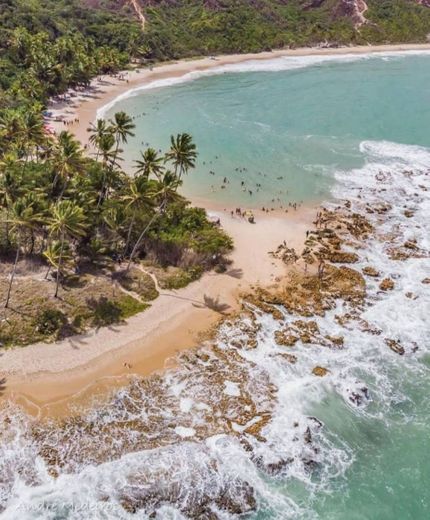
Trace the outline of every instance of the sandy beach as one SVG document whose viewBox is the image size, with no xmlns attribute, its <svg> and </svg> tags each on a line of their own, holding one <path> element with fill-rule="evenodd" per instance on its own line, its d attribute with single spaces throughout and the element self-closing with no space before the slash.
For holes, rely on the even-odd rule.
<svg viewBox="0 0 430 520">
<path fill-rule="evenodd" d="M 150 68 L 138 68 L 113 76 L 102 76 L 94 79 L 88 89 L 84 91 L 72 92 L 67 100 L 58 100 L 51 103 L 49 110 L 52 115 L 48 122 L 56 132 L 66 129 L 74 133 L 83 144 L 88 144 L 88 134 L 87 129 L 97 116 L 97 111 L 128 91 L 132 89 L 154 81 L 178 77 L 194 71 L 202 71 L 225 65 L 236 64 L 252 60 L 265 60 L 288 56 L 294 57 L 301 56 L 328 56 L 333 55 L 415 51 L 430 51 L 430 43 L 428 44 L 408 44 L 330 48 L 304 48 L 279 50 L 254 54 L 243 54 L 208 57 L 163 64 Z"/>
<path fill-rule="evenodd" d="M 245 218 L 231 217 L 229 212 L 218 212 L 221 224 L 234 240 L 235 248 L 231 256 L 232 264 L 227 274 L 207 273 L 199 280 L 182 289 L 175 291 L 163 291 L 147 310 L 130 318 L 124 324 L 92 331 L 83 335 L 68 338 L 54 344 L 39 343 L 5 351 L 0 358 L 0 374 L 7 379 L 4 397 L 10 397 L 37 415 L 65 413 L 64 403 L 70 396 L 78 394 L 77 400 L 85 399 L 88 394 L 105 393 L 106 387 L 111 388 L 124 383 L 132 374 L 145 375 L 164 368 L 167 360 L 183 349 L 195 346 L 205 333 L 227 314 L 236 311 L 240 306 L 239 293 L 258 285 L 267 286 L 276 284 L 285 274 L 287 267 L 283 262 L 267 254 L 285 240 L 289 247 L 302 251 L 306 230 L 310 228 L 315 215 L 314 208 L 301 208 L 294 212 L 266 214 L 255 212 L 256 224 L 252 225 Z M 212 302 L 216 302 L 220 310 L 213 310 Z M 250 244 L 258 244 L 250 249 Z"/>
<path fill-rule="evenodd" d="M 69 413 L 70 407 L 63 406 L 74 395 L 74 403 L 96 393 L 106 395 L 106 389 L 123 385 L 132 374 L 145 375 L 164 368 L 179 350 L 193 346 L 224 316 L 207 305 L 208 300 L 218 302 L 227 314 L 239 309 L 239 293 L 256 285 L 267 286 L 275 284 L 286 274 L 287 266 L 268 254 L 285 240 L 288 246 L 302 252 L 307 229 L 311 228 L 316 209 L 309 207 L 287 213 L 275 212 L 269 215 L 257 211 L 255 226 L 219 208 L 207 208 L 220 217 L 221 225 L 234 239 L 235 249 L 231 256 L 232 266 L 227 274 L 206 273 L 201 279 L 178 291 L 163 291 L 146 311 L 134 316 L 121 325 L 97 330 L 53 344 L 40 343 L 5 351 L 0 357 L 0 374 L 7 379 L 3 397 L 10 397 L 37 415 Z M 182 76 L 186 73 L 251 60 L 261 60 L 284 56 L 325 55 L 416 50 L 430 50 L 430 44 L 420 45 L 392 45 L 373 47 L 353 47 L 330 49 L 302 49 L 198 59 L 160 65 L 151 70 L 129 71 L 118 76 L 97 78 L 85 92 L 71 93 L 72 97 L 53 102 L 49 109 L 52 114 L 50 123 L 56 131 L 66 129 L 73 132 L 83 143 L 87 143 L 87 128 L 95 119 L 98 110 L 129 90 L 145 83 L 170 77 Z"/>
</svg>

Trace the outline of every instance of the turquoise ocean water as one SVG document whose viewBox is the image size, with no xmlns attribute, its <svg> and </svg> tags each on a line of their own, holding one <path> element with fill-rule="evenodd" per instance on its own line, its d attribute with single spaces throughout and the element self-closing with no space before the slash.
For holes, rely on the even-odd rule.
<svg viewBox="0 0 430 520">
<path fill-rule="evenodd" d="M 216 496 L 231 493 L 240 496 L 244 480 L 254 490 L 258 508 L 246 517 L 255 520 L 425 520 L 430 519 L 430 286 L 422 282 L 430 273 L 430 54 L 388 55 L 375 57 L 294 58 L 248 63 L 177 81 L 168 80 L 123 98 L 103 112 L 107 117 L 119 108 L 134 115 L 138 130 L 125 151 L 129 167 L 144 142 L 164 149 L 171 132 L 187 131 L 193 134 L 200 152 L 198 167 L 186 180 L 184 193 L 223 204 L 258 206 L 323 200 L 335 205 L 348 198 L 354 210 L 371 219 L 377 232 L 359 251 L 358 269 L 370 264 L 395 281 L 394 291 L 380 293 L 377 280 L 367 278 L 368 295 L 357 320 L 341 326 L 335 316 L 349 311 L 342 303 L 322 317 L 315 317 L 322 334 L 345 336 L 344 349 L 297 343 L 297 364 L 279 361 L 282 348 L 273 339 L 280 326 L 270 315 L 258 315 L 257 348 L 237 350 L 230 338 L 243 337 L 239 323 L 225 325 L 218 340 L 219 348 L 242 361 L 226 375 L 225 388 L 205 376 L 205 364 L 194 364 L 149 383 L 122 390 L 107 404 L 95 409 L 81 421 L 60 429 L 56 426 L 42 427 L 36 440 L 31 434 L 33 422 L 15 410 L 6 410 L 0 429 L 0 519 L 72 519 L 155 518 L 165 520 L 185 520 L 191 504 L 209 505 L 214 516 L 192 516 L 226 520 L 234 517 L 217 509 Z M 264 384 L 268 381 L 277 388 L 275 409 L 261 441 L 248 437 L 248 450 L 233 435 L 204 433 L 219 400 L 224 400 L 233 417 L 237 410 L 236 397 L 240 391 L 262 406 Z M 397 246 L 413 238 L 423 254 L 401 262 L 390 259 L 384 237 L 392 235 Z M 52 451 L 63 460 L 58 478 L 53 478 L 39 454 Z M 390 204 L 390 210 L 381 218 L 366 211 L 366 202 Z M 134 516 L 123 508 L 123 496 L 133 497 L 140 506 Z M 387 337 L 400 341 L 406 351 L 401 357 L 386 346 Z M 311 373 L 316 364 L 331 370 L 325 378 L 314 377 Z M 143 422 L 149 431 L 143 433 L 134 426 Z M 225 176 L 230 181 L 224 190 L 220 187 Z M 403 214 L 406 208 L 414 213 L 409 219 Z M 242 180 L 254 194 L 242 190 Z M 285 325 L 297 318 L 285 315 Z"/>
<path fill-rule="evenodd" d="M 329 196 L 335 170 L 356 168 L 364 164 L 365 157 L 360 150 L 360 142 L 367 140 L 383 141 L 430 146 L 430 74 L 429 57 L 417 55 L 405 57 L 385 55 L 381 57 L 344 57 L 340 58 L 312 57 L 291 58 L 226 67 L 221 75 L 190 75 L 194 80 L 177 84 L 178 80 L 161 81 L 163 88 L 135 91 L 134 95 L 107 109 L 104 116 L 109 117 L 119 108 L 135 116 L 136 134 L 125 147 L 126 164 L 130 169 L 146 143 L 162 151 L 168 146 L 170 134 L 185 131 L 193 135 L 200 154 L 196 169 L 185 180 L 184 191 L 187 195 L 229 204 L 240 202 L 250 206 L 273 206 L 301 200 L 318 200 Z M 222 188 L 225 176 L 230 182 Z"/>
</svg>

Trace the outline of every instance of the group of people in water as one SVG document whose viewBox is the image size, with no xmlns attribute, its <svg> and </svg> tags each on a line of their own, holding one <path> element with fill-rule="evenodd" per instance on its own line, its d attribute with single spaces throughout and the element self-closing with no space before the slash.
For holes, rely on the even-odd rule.
<svg viewBox="0 0 430 520">
<path fill-rule="evenodd" d="M 303 204 L 303 200 L 299 201 L 290 202 L 287 204 L 283 202 L 284 197 L 288 194 L 288 190 L 278 190 L 278 196 L 271 199 L 271 204 L 262 207 L 261 210 L 268 213 L 275 210 L 284 209 L 286 213 L 290 209 L 296 210 Z M 247 193 L 251 197 L 262 190 L 263 186 L 261 182 L 257 182 L 251 185 L 244 179 L 240 179 L 240 187 L 242 192 Z M 216 193 L 218 189 L 223 190 L 227 189 L 231 183 L 228 176 L 224 175 L 220 186 L 218 186 L 211 184 L 210 188 L 212 193 Z M 244 167 L 236 167 L 234 170 L 235 173 L 244 173 L 248 172 L 248 168 Z M 212 164 L 212 160 L 210 161 L 202 161 L 202 166 L 210 165 Z M 216 174 L 215 170 L 211 169 L 207 172 L 214 177 Z M 265 173 L 258 170 L 257 174 L 264 177 L 269 176 Z M 284 176 L 279 176 L 276 180 L 283 180 Z M 215 160 L 220 157 L 215 156 Z M 235 210 L 232 215 L 236 215 Z"/>
</svg>

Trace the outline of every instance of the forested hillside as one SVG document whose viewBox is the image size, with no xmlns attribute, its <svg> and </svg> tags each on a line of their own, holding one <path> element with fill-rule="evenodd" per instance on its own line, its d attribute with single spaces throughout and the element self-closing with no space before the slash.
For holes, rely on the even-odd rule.
<svg viewBox="0 0 430 520">
<path fill-rule="evenodd" d="M 252 52 L 287 46 L 303 46 L 329 43 L 334 45 L 403 42 L 424 42 L 430 32 L 430 9 L 417 0 L 324 0 L 158 0 L 141 0 L 144 4 L 147 21 L 147 40 L 152 55 L 158 58 L 224 52 Z"/>
<path fill-rule="evenodd" d="M 0 88 L 16 91 L 36 91 L 39 99 L 64 90 L 67 86 L 83 82 L 100 72 L 111 72 L 123 67 L 133 58 L 151 60 L 159 60 L 206 54 L 241 52 L 254 52 L 289 46 L 362 44 L 400 42 L 425 42 L 430 32 L 430 10 L 427 0 L 318 0 L 139 0 L 132 2 L 125 0 L 1 0 L 0 5 Z M 142 7 L 146 20 L 144 35 L 136 11 L 136 6 Z M 9 97 L 2 95 L 2 104 L 9 103 Z"/>
</svg>

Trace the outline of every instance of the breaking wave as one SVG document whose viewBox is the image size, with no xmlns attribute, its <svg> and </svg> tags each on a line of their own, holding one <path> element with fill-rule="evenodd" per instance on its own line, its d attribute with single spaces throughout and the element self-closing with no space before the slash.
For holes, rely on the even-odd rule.
<svg viewBox="0 0 430 520">
<path fill-rule="evenodd" d="M 271 59 L 260 60 L 256 59 L 234 64 L 227 64 L 200 71 L 193 71 L 180 76 L 161 79 L 152 81 L 126 91 L 102 107 L 97 112 L 97 118 L 102 118 L 117 104 L 124 100 L 138 95 L 142 92 L 146 90 L 156 89 L 185 83 L 205 77 L 230 73 L 259 72 L 276 72 L 294 70 L 331 63 L 345 63 L 373 59 L 384 59 L 385 61 L 399 59 L 408 56 L 430 55 L 430 51 L 420 50 L 411 50 L 409 51 L 399 52 L 395 51 L 391 52 L 356 54 L 326 55 L 288 56 L 279 57 Z"/>
<path fill-rule="evenodd" d="M 180 369 L 135 382 L 117 392 L 107 404 L 62 422 L 39 423 L 10 405 L 0 412 L 0 516 L 9 520 L 45 519 L 130 518 L 189 519 L 226 519 L 264 511 L 264 518 L 319 518 L 314 506 L 317 497 L 348 486 L 346 471 L 354 465 L 357 447 L 334 425 L 329 409 L 357 421 L 362 417 L 386 424 L 421 420 L 412 393 L 429 376 L 430 368 L 422 361 L 430 346 L 430 292 L 428 282 L 430 267 L 430 150 L 392 143 L 365 141 L 360 146 L 366 165 L 353 171 L 337 172 L 332 201 L 325 206 L 331 211 L 350 206 L 350 212 L 364 216 L 375 228 L 365 241 L 345 245 L 360 257 L 354 267 L 358 272 L 370 266 L 379 274 L 367 272 L 365 300 L 357 306 L 346 300 L 338 300 L 321 315 L 300 316 L 300 333 L 297 316 L 276 305 L 280 317 L 248 304 L 243 317 L 223 323 L 215 340 L 180 356 Z M 287 347 L 275 339 L 282 328 L 299 334 L 293 346 Z M 388 277 L 394 283 L 390 291 L 381 290 L 381 280 Z M 317 367 L 325 377 L 314 375 Z M 313 331 L 306 339 L 302 331 Z"/>
</svg>

